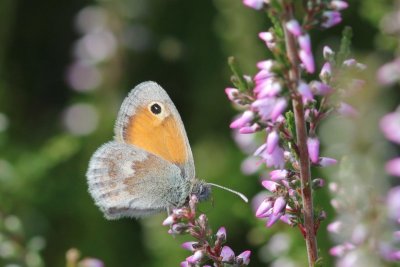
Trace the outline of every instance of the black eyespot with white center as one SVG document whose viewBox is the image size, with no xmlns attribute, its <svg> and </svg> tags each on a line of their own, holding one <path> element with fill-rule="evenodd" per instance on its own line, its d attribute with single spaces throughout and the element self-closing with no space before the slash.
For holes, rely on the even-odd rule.
<svg viewBox="0 0 400 267">
<path fill-rule="evenodd" d="M 150 109 L 153 114 L 157 115 L 161 113 L 162 112 L 162 108 L 161 107 L 158 103 L 155 103 L 151 105 Z"/>
</svg>

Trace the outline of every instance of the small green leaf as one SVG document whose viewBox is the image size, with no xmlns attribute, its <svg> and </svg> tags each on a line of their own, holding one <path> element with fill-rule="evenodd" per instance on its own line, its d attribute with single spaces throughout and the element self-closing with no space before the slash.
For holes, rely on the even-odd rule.
<svg viewBox="0 0 400 267">
<path fill-rule="evenodd" d="M 231 78 L 231 80 L 235 87 L 236 87 L 241 91 L 245 91 L 249 89 L 245 80 L 242 72 L 236 61 L 236 59 L 232 56 L 228 58 L 228 64 L 233 74 L 233 75 Z"/>
<path fill-rule="evenodd" d="M 297 139 L 296 130 L 294 114 L 291 110 L 287 112 L 286 111 L 285 115 L 287 123 L 288 128 L 293 138 L 293 140 L 295 140 Z"/>
</svg>

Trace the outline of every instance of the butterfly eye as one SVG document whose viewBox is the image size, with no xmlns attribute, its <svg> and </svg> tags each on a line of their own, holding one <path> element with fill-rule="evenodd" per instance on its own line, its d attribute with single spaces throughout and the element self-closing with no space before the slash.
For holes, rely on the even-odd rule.
<svg viewBox="0 0 400 267">
<path fill-rule="evenodd" d="M 162 108 L 160 104 L 156 103 L 154 103 L 150 105 L 150 111 L 155 115 L 157 115 L 161 113 L 162 112 Z"/>
</svg>

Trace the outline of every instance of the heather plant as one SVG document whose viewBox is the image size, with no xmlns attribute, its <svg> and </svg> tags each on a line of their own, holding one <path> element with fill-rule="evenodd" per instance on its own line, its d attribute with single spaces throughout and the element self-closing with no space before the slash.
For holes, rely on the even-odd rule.
<svg viewBox="0 0 400 267">
<path fill-rule="evenodd" d="M 269 176 L 260 183 L 267 191 L 266 198 L 255 198 L 255 216 L 266 220 L 266 227 L 270 227 L 280 220 L 293 227 L 298 227 L 306 242 L 309 266 L 323 264 L 318 255 L 318 248 L 316 237 L 320 224 L 326 217 L 326 212 L 320 207 L 314 207 L 313 194 L 325 184 L 324 179 L 312 176 L 310 167 L 327 167 L 337 163 L 336 159 L 320 156 L 320 142 L 318 136 L 318 127 L 325 118 L 334 113 L 344 116 L 357 116 L 357 112 L 350 104 L 346 103 L 346 96 L 350 95 L 362 87 L 364 82 L 355 78 L 358 72 L 364 70 L 366 66 L 349 57 L 351 33 L 349 28 L 345 29 L 339 51 L 335 52 L 327 45 L 323 50 L 324 63 L 319 72 L 319 79 L 315 79 L 316 66 L 309 31 L 330 28 L 341 22 L 341 11 L 347 8 L 348 4 L 343 1 L 304 1 L 302 5 L 298 5 L 293 1 L 243 1 L 244 4 L 254 9 L 265 11 L 270 19 L 273 26 L 269 30 L 258 34 L 273 55 L 273 59 L 263 60 L 257 63 L 259 72 L 252 77 L 243 74 L 233 58 L 228 59 L 233 72 L 232 81 L 235 87 L 226 89 L 225 92 L 234 105 L 243 111 L 229 126 L 240 134 L 254 134 L 260 132 L 266 135 L 252 155 L 259 157 L 266 167 L 271 168 Z M 351 78 L 344 79 L 349 73 L 353 74 Z"/>
</svg>

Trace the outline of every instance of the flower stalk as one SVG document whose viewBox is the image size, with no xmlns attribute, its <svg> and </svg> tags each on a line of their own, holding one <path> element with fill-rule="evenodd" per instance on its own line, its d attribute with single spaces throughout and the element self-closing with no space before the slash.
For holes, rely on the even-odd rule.
<svg viewBox="0 0 400 267">
<path fill-rule="evenodd" d="M 291 90 L 296 95 L 292 99 L 297 139 L 298 157 L 300 164 L 301 198 L 302 197 L 304 220 L 304 232 L 303 232 L 306 243 L 309 266 L 314 266 L 318 258 L 317 242 L 315 233 L 313 200 L 311 188 L 312 184 L 311 179 L 309 155 L 307 145 L 307 131 L 304 113 L 304 108 L 302 98 L 300 94 L 297 94 L 296 89 L 298 86 L 300 78 L 300 74 L 299 61 L 297 55 L 297 49 L 295 39 L 292 33 L 288 31 L 287 27 L 283 27 L 285 36 L 285 44 L 287 55 L 291 64 L 289 72 L 290 85 L 292 86 Z M 293 4 L 286 4 L 286 12 L 285 21 L 281 24 L 285 24 L 288 22 L 293 20 Z"/>
</svg>

